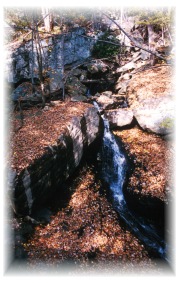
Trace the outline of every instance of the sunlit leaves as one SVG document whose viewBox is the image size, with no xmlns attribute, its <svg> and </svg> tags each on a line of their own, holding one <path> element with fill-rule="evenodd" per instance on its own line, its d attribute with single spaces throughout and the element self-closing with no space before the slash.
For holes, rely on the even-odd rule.
<svg viewBox="0 0 180 283">
<path fill-rule="evenodd" d="M 19 121 L 17 121 L 16 117 L 19 112 L 15 112 L 12 116 L 10 120 L 10 124 L 12 125 L 12 131 L 11 135 L 12 139 L 10 143 L 10 147 L 12 151 L 11 155 L 10 166 L 19 171 L 26 167 L 30 164 L 37 158 L 38 158 L 45 152 L 45 148 L 55 143 L 60 135 L 64 130 L 64 126 L 71 121 L 72 117 L 77 116 L 81 116 L 89 105 L 78 102 L 63 102 L 59 105 L 54 107 L 50 107 L 48 111 L 40 110 L 33 108 L 29 110 L 23 110 L 24 117 L 23 122 L 24 120 L 23 127 L 19 131 L 15 131 L 17 130 Z"/>
</svg>

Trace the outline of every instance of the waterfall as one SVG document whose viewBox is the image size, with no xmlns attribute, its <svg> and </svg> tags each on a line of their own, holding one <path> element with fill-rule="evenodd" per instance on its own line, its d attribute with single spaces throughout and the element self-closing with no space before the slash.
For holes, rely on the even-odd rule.
<svg viewBox="0 0 180 283">
<path fill-rule="evenodd" d="M 102 144 L 102 148 L 100 154 L 102 162 L 101 168 L 102 178 L 107 184 L 112 194 L 112 202 L 114 209 L 118 212 L 119 216 L 136 236 L 140 240 L 152 251 L 161 258 L 168 260 L 166 253 L 166 249 L 167 247 L 164 242 L 161 238 L 156 231 L 146 220 L 141 217 L 135 216 L 129 209 L 126 203 L 123 193 L 123 187 L 127 171 L 127 162 L 124 154 L 117 142 L 114 135 L 111 132 L 109 128 L 109 121 L 105 118 L 101 108 L 96 102 L 93 102 L 95 106 L 101 115 L 104 125 L 104 132 Z"/>
<path fill-rule="evenodd" d="M 109 185 L 109 189 L 110 189 L 113 195 L 113 197 L 117 205 L 122 206 L 125 204 L 125 201 L 123 193 L 123 187 L 126 175 L 127 167 L 127 163 L 124 154 L 121 152 L 114 135 L 113 134 L 110 130 L 109 125 L 109 121 L 104 116 L 104 114 L 101 115 L 104 125 L 104 131 L 102 147 L 101 153 L 101 159 L 103 160 L 101 172 L 102 174 L 102 179 Z M 94 105 L 98 110 L 100 114 L 102 111 L 98 104 L 94 101 Z"/>
<path fill-rule="evenodd" d="M 124 155 L 120 152 L 119 147 L 115 139 L 114 135 L 110 132 L 108 120 L 103 117 L 104 123 L 104 130 L 103 143 L 102 148 L 101 157 L 104 161 L 102 165 L 102 177 L 105 181 L 105 182 L 109 184 L 110 189 L 113 194 L 115 199 L 118 201 L 119 205 L 121 205 L 125 202 L 122 189 L 123 189 L 123 185 L 125 180 L 126 172 L 126 160 Z"/>
</svg>

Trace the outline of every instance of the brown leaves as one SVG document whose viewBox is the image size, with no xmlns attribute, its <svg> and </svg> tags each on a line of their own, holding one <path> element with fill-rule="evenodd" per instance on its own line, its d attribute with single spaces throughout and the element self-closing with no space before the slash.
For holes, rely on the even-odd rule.
<svg viewBox="0 0 180 283">
<path fill-rule="evenodd" d="M 161 66 L 163 67 L 158 67 L 153 69 L 149 69 L 143 72 L 140 72 L 135 75 L 131 80 L 128 87 L 128 94 L 127 92 L 128 99 L 130 106 L 134 107 L 140 105 L 141 105 L 142 97 L 143 99 L 147 98 L 158 97 L 166 95 L 173 92 L 174 87 L 172 78 L 173 72 L 173 68 L 170 66 Z"/>
<path fill-rule="evenodd" d="M 169 149 L 168 143 L 160 137 L 152 134 L 147 133 L 137 128 L 127 130 L 119 131 L 115 131 L 114 133 L 121 138 L 124 143 L 127 150 L 131 156 L 134 156 L 134 161 L 135 169 L 129 181 L 129 185 L 127 186 L 134 188 L 134 192 L 138 193 L 142 195 L 149 195 L 154 196 L 163 200 L 167 199 L 165 190 L 166 186 L 169 181 L 169 165 L 170 167 L 169 160 L 172 159 L 172 155 Z"/>
<path fill-rule="evenodd" d="M 10 120 L 10 123 L 12 127 L 10 146 L 11 154 L 10 161 L 10 166 L 17 170 L 19 172 L 33 162 L 37 158 L 41 156 L 45 151 L 46 146 L 54 144 L 57 140 L 58 136 L 64 131 L 64 126 L 71 120 L 73 116 L 80 116 L 89 106 L 88 104 L 84 104 L 80 102 L 63 102 L 59 105 L 51 108 L 47 111 L 41 110 L 34 108 L 30 110 L 23 110 L 24 116 L 24 124 L 22 128 L 17 132 L 14 130 L 18 128 L 18 122 L 16 118 L 18 113 L 14 113 Z"/>
<path fill-rule="evenodd" d="M 70 259 L 80 262 L 81 266 L 98 262 L 107 262 L 113 260 L 117 262 L 122 261 L 138 262 L 142 260 L 145 261 L 149 260 L 146 252 L 135 237 L 130 232 L 125 230 L 121 227 L 116 213 L 103 195 L 99 193 L 100 185 L 99 181 L 95 186 L 94 180 L 95 182 L 94 174 L 91 168 L 86 168 L 81 171 L 81 175 L 84 178 L 79 177 L 74 180 L 71 189 L 74 191 L 68 205 L 64 209 L 60 210 L 53 216 L 51 221 L 47 226 L 37 226 L 34 235 L 25 246 L 25 248 L 28 252 L 30 261 L 35 264 L 40 260 L 50 263 L 59 262 Z"/>
</svg>

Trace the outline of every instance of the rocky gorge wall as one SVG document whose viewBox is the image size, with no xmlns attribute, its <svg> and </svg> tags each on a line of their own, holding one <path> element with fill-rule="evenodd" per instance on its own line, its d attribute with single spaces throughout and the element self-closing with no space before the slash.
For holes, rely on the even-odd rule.
<svg viewBox="0 0 180 283">
<path fill-rule="evenodd" d="M 68 123 L 66 130 L 59 137 L 56 145 L 49 146 L 44 154 L 30 165 L 22 170 L 18 175 L 16 171 L 10 169 L 8 176 L 8 185 L 15 212 L 20 215 L 31 215 L 32 212 L 38 208 L 52 196 L 56 189 L 61 189 L 61 187 L 65 181 L 75 170 L 79 164 L 85 151 L 91 143 L 92 143 L 101 135 L 101 127 L 100 118 L 94 106 L 88 107 L 83 116 L 78 117 L 74 117 L 70 123 Z"/>
<path fill-rule="evenodd" d="M 82 36 L 86 31 L 82 28 L 74 28 L 72 32 L 70 32 L 65 35 L 55 35 L 41 40 L 41 45 L 43 60 L 43 67 L 47 72 L 46 76 L 49 77 L 50 83 L 50 91 L 52 92 L 60 89 L 62 81 L 62 66 L 75 63 L 87 59 L 90 55 L 91 49 L 94 43 L 94 41 Z M 27 41 L 29 42 L 23 43 L 19 46 L 9 46 L 6 51 L 5 78 L 8 83 L 17 83 L 24 79 L 31 79 L 32 69 L 34 73 L 34 78 L 38 78 L 38 67 L 36 47 L 35 42 L 32 50 L 32 41 Z"/>
</svg>

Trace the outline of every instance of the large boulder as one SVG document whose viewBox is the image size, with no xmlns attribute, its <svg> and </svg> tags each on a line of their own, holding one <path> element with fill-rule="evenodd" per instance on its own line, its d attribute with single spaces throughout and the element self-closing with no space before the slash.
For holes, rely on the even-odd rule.
<svg viewBox="0 0 180 283">
<path fill-rule="evenodd" d="M 148 131 L 151 132 L 162 135 L 172 134 L 174 129 L 175 112 L 174 114 L 175 105 L 172 96 L 161 96 L 163 97 L 156 98 L 152 98 L 146 99 L 141 101 L 141 106 L 138 107 L 134 109 L 133 110 L 134 115 L 138 123 L 143 129 Z"/>
<path fill-rule="evenodd" d="M 68 93 L 71 97 L 75 97 L 74 96 L 78 97 L 78 95 L 86 95 L 87 91 L 87 87 L 81 83 L 81 81 L 75 76 L 70 76 L 67 80 L 67 82 L 65 86 Z"/>
<path fill-rule="evenodd" d="M 174 93 L 175 91 L 173 76 L 174 74 L 173 68 L 170 66 L 158 66 L 155 68 L 149 69 L 142 71 L 144 72 L 139 72 L 135 74 L 132 74 L 132 78 L 129 82 L 127 89 L 127 96 L 130 107 L 134 108 L 141 107 L 143 103 L 143 100 L 148 99 L 159 97 L 169 96 L 169 95 Z"/>
<path fill-rule="evenodd" d="M 12 92 L 11 97 L 14 102 L 19 101 L 17 100 L 21 99 L 21 101 L 38 102 L 42 100 L 42 96 L 41 92 L 40 87 L 36 87 L 34 95 L 32 92 L 32 84 L 28 82 L 26 82 L 21 84 Z"/>
<path fill-rule="evenodd" d="M 131 124 L 133 120 L 133 114 L 132 110 L 128 109 L 117 109 L 113 110 L 109 110 L 105 111 L 105 116 L 108 118 L 110 125 L 111 128 L 122 127 L 127 126 Z"/>
<path fill-rule="evenodd" d="M 101 127 L 100 118 L 97 109 L 93 106 L 87 108 L 83 116 L 75 117 L 67 125 L 67 127 L 61 135 L 57 139 L 57 143 L 48 146 L 46 151 L 43 155 L 36 159 L 27 167 L 17 174 L 17 172 L 13 169 L 8 170 L 8 193 L 10 194 L 13 207 L 16 213 L 20 215 L 31 215 L 52 197 L 56 190 L 61 190 L 65 181 L 75 170 L 79 164 L 85 151 L 91 143 L 95 141 L 96 138 L 100 136 L 101 132 Z"/>
</svg>

